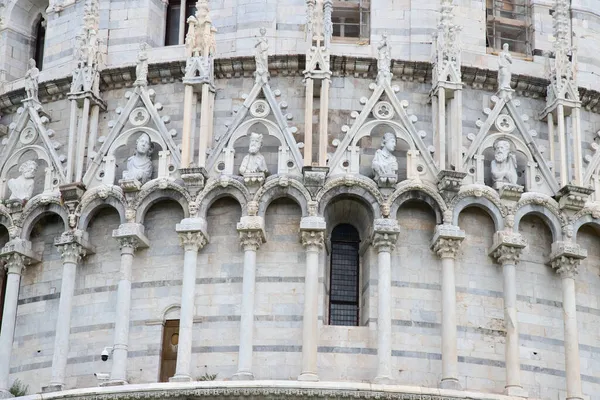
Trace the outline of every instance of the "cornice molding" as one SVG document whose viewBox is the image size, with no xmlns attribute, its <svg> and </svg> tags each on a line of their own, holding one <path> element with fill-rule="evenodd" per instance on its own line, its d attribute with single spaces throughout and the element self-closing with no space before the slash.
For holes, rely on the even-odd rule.
<svg viewBox="0 0 600 400">
<path fill-rule="evenodd" d="M 335 55 L 331 55 L 331 67 L 333 76 L 349 76 L 376 79 L 377 59 Z M 215 79 L 242 78 L 252 78 L 255 70 L 255 57 L 215 58 Z M 422 83 L 431 82 L 432 64 L 427 62 L 392 60 L 391 70 L 396 80 L 413 81 Z M 135 64 L 116 67 L 107 67 L 101 71 L 101 91 L 132 87 L 135 80 Z M 273 55 L 269 57 L 269 70 L 272 77 L 281 76 L 301 76 L 307 59 L 304 54 L 294 55 Z M 179 81 L 183 78 L 185 69 L 185 59 L 181 60 L 150 64 L 148 74 L 149 85 Z M 476 89 L 482 89 L 494 92 L 497 85 L 497 71 L 462 65 L 461 69 L 463 84 Z M 544 99 L 549 82 L 546 78 L 513 74 L 512 81 L 516 92 L 521 96 Z M 60 78 L 39 83 L 39 96 L 42 103 L 66 98 L 71 86 L 71 74 Z M 24 88 L 20 88 L 0 94 L 0 113 L 6 114 L 16 111 L 25 97 Z M 579 92 L 583 107 L 593 112 L 600 113 L 600 91 L 580 87 Z"/>
</svg>

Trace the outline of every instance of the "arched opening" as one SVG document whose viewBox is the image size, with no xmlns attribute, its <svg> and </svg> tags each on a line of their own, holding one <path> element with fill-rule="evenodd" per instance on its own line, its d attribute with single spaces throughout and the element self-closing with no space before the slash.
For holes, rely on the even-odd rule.
<svg viewBox="0 0 600 400">
<path fill-rule="evenodd" d="M 360 237 L 358 231 L 352 225 L 344 223 L 338 225 L 332 230 L 331 239 L 330 264 L 330 287 L 329 320 L 329 325 L 355 326 L 359 325 L 359 258 Z"/>
<path fill-rule="evenodd" d="M 34 52 L 33 58 L 36 62 L 36 65 L 39 70 L 43 70 L 43 62 L 45 45 L 46 29 L 46 19 L 41 15 L 35 27 L 34 33 L 35 37 Z"/>
<path fill-rule="evenodd" d="M 5 301 L 6 292 L 7 284 L 7 270 L 0 264 L 0 328 L 2 324 L 3 313 Z M 4 225 L 0 225 L 0 248 L 4 246 L 9 240 L 9 236 L 8 231 Z"/>
<path fill-rule="evenodd" d="M 175 375 L 176 369 L 180 320 L 178 319 L 168 319 L 164 321 L 161 351 L 160 382 L 169 382 L 169 379 Z"/>
</svg>

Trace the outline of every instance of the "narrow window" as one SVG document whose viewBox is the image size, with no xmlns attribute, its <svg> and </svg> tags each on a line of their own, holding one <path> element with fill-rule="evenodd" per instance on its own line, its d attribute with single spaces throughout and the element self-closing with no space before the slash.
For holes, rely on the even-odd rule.
<svg viewBox="0 0 600 400">
<path fill-rule="evenodd" d="M 46 20 L 42 17 L 41 17 L 35 28 L 35 41 L 34 58 L 36 62 L 36 65 L 38 69 L 42 70 L 43 66 L 44 50 L 45 45 L 46 27 Z"/>
<path fill-rule="evenodd" d="M 196 10 L 196 2 L 192 0 L 169 0 L 169 3 L 167 7 L 166 22 L 166 27 L 165 46 L 185 44 L 185 35 L 188 29 L 187 20 L 190 16 L 194 14 Z M 185 14 L 181 14 L 184 10 Z"/>
<path fill-rule="evenodd" d="M 5 300 L 7 285 L 7 277 L 8 277 L 6 269 L 2 266 L 0 266 L 0 330 L 2 323 L 3 315 Z"/>
<path fill-rule="evenodd" d="M 160 377 L 160 382 L 168 382 L 170 378 L 174 376 L 176 369 L 179 328 L 179 320 L 167 320 L 164 325 L 161 356 Z"/>
<path fill-rule="evenodd" d="M 333 3 L 332 20 L 333 24 L 333 37 L 338 41 L 354 43 L 355 42 L 364 41 L 368 42 L 370 37 L 370 0 L 335 0 Z"/>
<path fill-rule="evenodd" d="M 501 51 L 503 43 L 507 43 L 512 52 L 519 53 L 528 56 L 532 56 L 532 36 L 531 9 L 529 0 L 486 0 L 486 46 L 492 52 L 497 52 Z"/>
<path fill-rule="evenodd" d="M 348 224 L 341 224 L 334 228 L 331 235 L 331 259 L 330 292 L 329 321 L 329 325 L 358 326 L 359 320 L 359 249 L 360 239 L 357 230 L 352 226 Z"/>
</svg>

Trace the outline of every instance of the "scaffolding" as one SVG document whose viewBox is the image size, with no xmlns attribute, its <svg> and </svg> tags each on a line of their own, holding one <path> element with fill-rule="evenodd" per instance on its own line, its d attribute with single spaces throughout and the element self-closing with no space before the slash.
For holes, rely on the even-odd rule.
<svg viewBox="0 0 600 400">
<path fill-rule="evenodd" d="M 531 5 L 529 0 L 486 0 L 486 19 L 487 23 L 486 46 L 493 51 L 500 51 L 504 43 L 508 43 L 509 47 L 512 52 L 524 54 L 526 56 L 532 56 L 532 40 Z"/>
<path fill-rule="evenodd" d="M 349 41 L 353 42 L 360 41 L 369 41 L 370 37 L 370 4 L 371 0 L 335 0 L 333 3 L 332 20 L 333 24 L 333 37 L 337 41 Z"/>
</svg>

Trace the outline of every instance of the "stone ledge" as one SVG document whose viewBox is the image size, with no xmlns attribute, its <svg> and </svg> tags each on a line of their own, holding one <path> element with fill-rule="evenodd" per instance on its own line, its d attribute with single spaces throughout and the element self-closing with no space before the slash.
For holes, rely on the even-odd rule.
<svg viewBox="0 0 600 400">
<path fill-rule="evenodd" d="M 331 67 L 334 77 L 347 76 L 376 79 L 376 59 L 347 56 L 331 55 Z M 215 58 L 215 79 L 221 79 L 245 77 L 251 78 L 255 70 L 254 57 Z M 392 60 L 392 71 L 396 80 L 421 82 L 422 83 L 431 82 L 432 66 L 429 62 L 398 60 Z M 294 54 L 290 55 L 269 55 L 269 69 L 272 77 L 283 76 L 302 76 L 306 58 L 304 54 Z M 174 61 L 154 63 L 149 65 L 148 79 L 150 85 L 179 81 L 183 78 L 185 67 L 185 59 Z M 109 67 L 101 71 L 101 91 L 133 86 L 135 79 L 135 64 L 116 67 Z M 545 99 L 547 88 L 549 81 L 542 77 L 513 74 L 512 83 L 518 95 L 533 98 Z M 464 85 L 495 92 L 497 84 L 497 71 L 467 66 L 461 66 Z M 70 71 L 66 76 L 41 82 L 39 89 L 40 100 L 44 103 L 65 98 L 70 89 L 71 79 Z M 0 112 L 4 114 L 13 112 L 18 108 L 25 97 L 25 89 L 21 86 L 0 95 Z M 583 108 L 600 114 L 600 91 L 580 87 L 579 91 Z"/>
<path fill-rule="evenodd" d="M 306 398 L 317 399 L 346 398 L 379 400 L 383 399 L 428 400 L 523 400 L 523 398 L 504 395 L 422 387 L 393 385 L 384 385 L 350 382 L 312 382 L 290 381 L 204 381 L 198 382 L 175 383 L 175 382 L 130 385 L 67 390 L 62 392 L 44 393 L 21 397 L 24 400 L 78 399 L 86 400 L 137 399 L 194 399 L 198 398 L 215 399 L 244 399 L 262 397 L 271 399 Z"/>
</svg>

